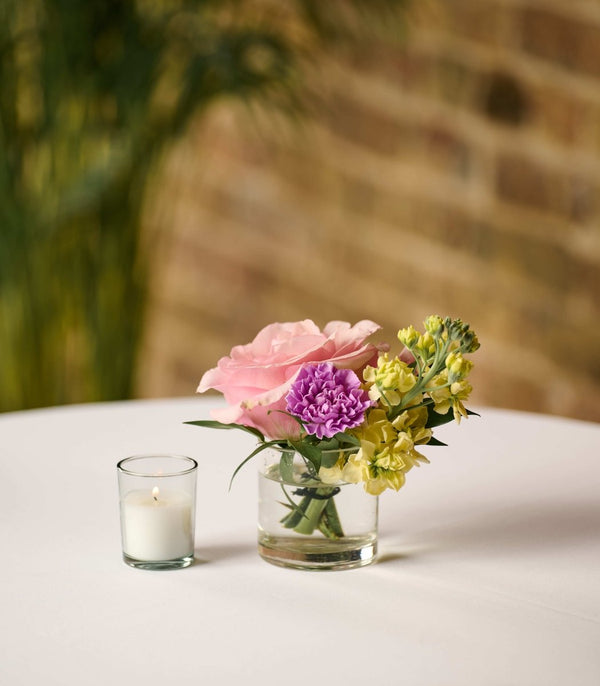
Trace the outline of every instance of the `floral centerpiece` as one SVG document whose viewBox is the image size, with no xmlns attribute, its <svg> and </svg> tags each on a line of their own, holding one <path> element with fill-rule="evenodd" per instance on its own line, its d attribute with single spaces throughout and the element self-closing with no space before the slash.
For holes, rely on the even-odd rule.
<svg viewBox="0 0 600 686">
<path fill-rule="evenodd" d="M 389 488 L 399 490 L 404 484 L 407 471 L 429 460 L 417 449 L 422 445 L 446 445 L 432 435 L 435 428 L 454 419 L 458 422 L 472 413 L 464 407 L 472 388 L 467 379 L 473 363 L 464 357 L 480 347 L 474 332 L 462 320 L 432 315 L 425 320 L 423 333 L 410 326 L 397 332 L 404 349 L 400 355 L 390 356 L 388 344 L 366 341 L 381 328 L 366 319 L 353 326 L 345 322 L 329 322 L 322 331 L 310 320 L 266 326 L 249 345 L 235 346 L 229 355 L 220 359 L 216 368 L 205 372 L 197 391 L 216 389 L 223 394 L 228 407 L 211 411 L 212 420 L 200 420 L 187 423 L 210 428 L 244 430 L 258 438 L 258 445 L 237 468 L 232 479 L 246 462 L 264 451 L 276 456 L 262 473 L 265 478 L 278 483 L 282 497 L 278 525 L 300 539 L 318 535 L 317 552 L 323 558 L 323 541 L 336 542 L 338 553 L 348 536 L 336 503 L 343 485 L 362 484 L 368 497 L 376 496 Z M 284 538 L 266 536 L 274 547 Z"/>
</svg>

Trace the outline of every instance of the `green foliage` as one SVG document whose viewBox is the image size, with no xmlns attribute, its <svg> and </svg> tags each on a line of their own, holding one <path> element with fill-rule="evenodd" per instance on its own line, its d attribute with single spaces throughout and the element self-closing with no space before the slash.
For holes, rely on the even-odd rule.
<svg viewBox="0 0 600 686">
<path fill-rule="evenodd" d="M 264 435 L 257 429 L 253 427 L 244 425 L 222 423 L 215 420 L 196 420 L 194 421 L 188 421 L 183 423 L 186 424 L 207 428 L 211 428 L 223 430 L 239 429 L 248 432 L 263 442 L 265 441 Z"/>
<path fill-rule="evenodd" d="M 140 231 L 145 191 L 167 145 L 218 97 L 257 98 L 294 112 L 298 110 L 301 79 L 311 49 L 345 38 L 354 41 L 365 34 L 365 17 L 384 17 L 404 3 L 385 0 L 342 2 L 298 1 L 286 3 L 200 0 L 2 0 L 0 14 L 0 411 L 70 402 L 127 398 L 132 394 L 139 343 L 143 325 L 152 241 Z"/>
<path fill-rule="evenodd" d="M 425 426 L 432 429 L 446 424 L 455 420 L 453 409 L 449 409 L 446 413 L 442 414 L 435 412 L 433 404 L 427 404 L 428 418 Z M 466 408 L 467 416 L 480 416 L 479 414 Z M 440 445 L 437 441 L 430 439 L 427 445 Z"/>
<path fill-rule="evenodd" d="M 340 432 L 330 439 L 319 439 L 314 435 L 307 434 L 303 424 L 299 419 L 286 412 L 281 412 L 297 420 L 301 428 L 301 437 L 296 439 L 288 438 L 267 441 L 262 433 L 254 427 L 235 423 L 227 424 L 214 420 L 197 420 L 183 422 L 185 424 L 207 428 L 223 430 L 240 430 L 251 434 L 259 440 L 259 446 L 248 455 L 236 468 L 231 478 L 230 487 L 235 477 L 243 466 L 255 456 L 267 448 L 274 447 L 281 451 L 280 466 L 280 473 L 284 481 L 293 483 L 293 460 L 295 451 L 304 458 L 307 467 L 313 475 L 317 475 L 321 467 L 331 467 L 337 462 L 340 452 L 344 450 L 358 450 L 361 442 L 353 435 Z M 438 442 L 436 444 L 444 445 Z"/>
</svg>

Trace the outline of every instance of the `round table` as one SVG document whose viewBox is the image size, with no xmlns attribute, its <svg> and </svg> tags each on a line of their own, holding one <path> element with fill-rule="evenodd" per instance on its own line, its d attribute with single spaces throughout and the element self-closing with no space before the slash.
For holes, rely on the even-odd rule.
<svg viewBox="0 0 600 686">
<path fill-rule="evenodd" d="M 250 436 L 183 425 L 183 421 L 207 418 L 216 397 L 124 402 L 64 407 L 0 415 L 0 522 L 2 547 L 0 597 L 0 683 L 8 685 L 202 684 L 393 684 L 417 686 L 555 685 L 599 686 L 600 675 L 600 424 L 480 407 L 481 417 L 440 428 L 435 435 L 450 446 L 423 448 L 432 463 L 411 471 L 400 493 L 386 492 L 380 499 L 380 558 L 376 565 L 339 572 L 313 572 L 282 569 L 265 563 L 256 553 L 256 468 L 246 464 L 228 492 L 230 474 L 254 446 Z M 159 452 L 184 453 L 199 461 L 195 564 L 185 570 L 162 572 L 137 570 L 124 565 L 121 556 L 116 462 L 126 455 Z"/>
</svg>

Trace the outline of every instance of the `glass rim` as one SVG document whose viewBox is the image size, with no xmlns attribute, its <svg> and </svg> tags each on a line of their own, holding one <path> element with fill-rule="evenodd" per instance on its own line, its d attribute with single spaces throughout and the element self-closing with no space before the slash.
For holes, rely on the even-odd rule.
<svg viewBox="0 0 600 686">
<path fill-rule="evenodd" d="M 126 457 L 120 460 L 117 464 L 117 470 L 123 473 L 131 476 L 152 478 L 156 479 L 158 477 L 163 478 L 181 476 L 192 472 L 197 469 L 198 465 L 197 461 L 191 457 L 179 454 L 167 453 L 151 453 L 147 454 L 138 454 Z M 124 466 L 127 463 L 149 458 L 160 458 L 165 459 L 176 458 L 190 463 L 189 467 L 173 472 L 158 474 L 160 475 L 134 471 Z"/>
<path fill-rule="evenodd" d="M 345 452 L 357 452 L 360 448 L 360 446 L 349 446 L 347 447 L 330 448 L 322 450 L 321 451 L 322 454 Z M 269 450 L 273 450 L 279 452 L 294 452 L 301 455 L 301 454 L 297 449 L 293 448 L 283 447 L 275 445 L 264 449 L 265 451 Z"/>
</svg>

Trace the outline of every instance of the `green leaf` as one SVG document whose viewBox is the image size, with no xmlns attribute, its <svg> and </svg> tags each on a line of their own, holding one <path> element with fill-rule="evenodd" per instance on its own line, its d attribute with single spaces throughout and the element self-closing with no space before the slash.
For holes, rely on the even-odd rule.
<svg viewBox="0 0 600 686">
<path fill-rule="evenodd" d="M 234 471 L 229 484 L 229 489 L 231 489 L 232 484 L 235 477 L 240 470 L 248 461 L 261 452 L 267 448 L 280 445 L 280 441 L 270 441 L 261 444 L 240 463 Z"/>
<path fill-rule="evenodd" d="M 331 539 L 336 539 L 343 538 L 344 534 L 337 510 L 334 497 L 331 497 L 327 502 L 327 503 L 322 516 L 319 528 L 325 536 Z"/>
<path fill-rule="evenodd" d="M 283 483 L 280 483 L 282 490 L 288 502 L 285 506 L 292 510 L 280 520 L 285 528 L 295 528 L 302 520 L 307 518 L 305 511 L 311 499 L 310 497 L 303 497 L 299 505 L 295 503 L 286 490 Z"/>
<path fill-rule="evenodd" d="M 346 444 L 353 446 L 360 447 L 360 440 L 356 436 L 339 432 L 334 437 L 339 441 L 341 445 Z"/>
<path fill-rule="evenodd" d="M 288 451 L 283 451 L 281 455 L 279 468 L 281 480 L 286 483 L 293 483 L 294 479 L 293 465 L 294 459 L 294 453 L 293 449 Z"/>
<path fill-rule="evenodd" d="M 429 440 L 425 445 L 440 446 L 446 446 L 447 448 L 447 444 L 437 439 L 432 436 Z"/>
<path fill-rule="evenodd" d="M 266 437 L 256 428 L 239 424 L 227 424 L 212 420 L 197 420 L 195 421 L 188 421 L 183 423 L 186 424 L 208 428 L 225 430 L 234 429 L 242 430 L 255 436 L 260 440 L 264 442 Z"/>
<path fill-rule="evenodd" d="M 324 441 L 322 440 L 316 445 L 323 451 L 337 450 L 340 446 L 338 441 L 335 437 Z"/>
<path fill-rule="evenodd" d="M 454 420 L 454 414 L 451 407 L 445 414 L 440 414 L 434 411 L 433 406 L 428 406 L 428 419 L 426 424 L 426 428 L 434 428 L 450 422 Z M 470 415 L 480 416 L 479 414 L 467 409 L 467 414 Z"/>
<path fill-rule="evenodd" d="M 312 464 L 317 474 L 321 466 L 322 452 L 320 448 L 303 441 L 299 441 L 289 440 L 289 442 L 295 449 L 298 452 Z"/>
<path fill-rule="evenodd" d="M 333 453 L 329 453 L 322 455 L 321 460 L 321 467 L 330 468 L 334 466 L 337 462 L 339 458 L 339 451 L 334 451 Z"/>
</svg>

